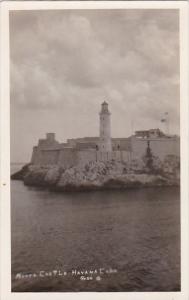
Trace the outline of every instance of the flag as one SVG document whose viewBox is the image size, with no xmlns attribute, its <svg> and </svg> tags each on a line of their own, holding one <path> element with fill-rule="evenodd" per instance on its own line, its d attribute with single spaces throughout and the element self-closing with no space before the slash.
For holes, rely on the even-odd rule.
<svg viewBox="0 0 189 300">
<path fill-rule="evenodd" d="M 161 122 L 165 122 L 168 121 L 164 118 L 165 119 L 161 119 Z"/>
<path fill-rule="evenodd" d="M 168 117 L 168 112 L 166 112 L 164 113 L 165 117 L 162 118 L 161 121 L 162 122 L 164 123 L 168 121 L 167 119 Z"/>
</svg>

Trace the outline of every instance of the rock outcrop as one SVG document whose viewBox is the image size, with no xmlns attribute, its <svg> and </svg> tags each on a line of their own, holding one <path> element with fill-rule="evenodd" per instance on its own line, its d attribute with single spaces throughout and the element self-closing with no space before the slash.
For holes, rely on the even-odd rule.
<svg viewBox="0 0 189 300">
<path fill-rule="evenodd" d="M 15 173 L 11 175 L 11 179 L 14 180 L 23 180 L 26 175 L 30 172 L 30 168 L 28 167 L 32 164 L 27 164 L 23 166 L 22 169 Z"/>
<path fill-rule="evenodd" d="M 120 188 L 122 188 L 156 186 L 179 185 L 179 161 L 178 157 L 169 156 L 162 162 L 154 163 L 151 168 L 142 161 L 138 162 L 134 161 L 128 164 L 124 162 L 111 161 L 105 162 L 90 162 L 83 166 L 75 166 L 65 169 L 60 166 L 55 165 L 43 166 L 29 164 L 24 166 L 20 171 L 12 175 L 10 179 L 23 180 L 25 185 L 44 186 L 57 191 L 67 191 L 82 190 Z"/>
</svg>

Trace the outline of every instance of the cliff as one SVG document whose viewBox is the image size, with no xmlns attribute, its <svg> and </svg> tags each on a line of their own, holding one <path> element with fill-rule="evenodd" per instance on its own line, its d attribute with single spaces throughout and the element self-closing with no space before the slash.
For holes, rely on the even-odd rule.
<svg viewBox="0 0 189 300">
<path fill-rule="evenodd" d="M 19 180 L 23 180 L 25 185 L 42 186 L 58 191 L 90 190 L 93 189 L 122 188 L 141 187 L 156 186 L 179 185 L 179 161 L 178 157 L 169 156 L 161 163 L 160 161 L 153 159 L 153 164 L 145 161 L 145 159 L 140 161 L 132 161 L 132 163 L 128 164 L 124 162 L 111 161 L 105 162 L 90 162 L 82 166 L 76 166 L 65 169 L 59 166 L 40 166 L 29 164 L 25 166 L 18 172 L 12 175 L 10 179 Z"/>
</svg>

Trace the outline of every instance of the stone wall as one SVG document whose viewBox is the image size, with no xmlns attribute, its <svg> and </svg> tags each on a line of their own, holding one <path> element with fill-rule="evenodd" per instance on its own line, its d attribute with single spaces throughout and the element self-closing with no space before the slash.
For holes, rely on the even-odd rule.
<svg viewBox="0 0 189 300">
<path fill-rule="evenodd" d="M 82 165 L 84 165 L 90 161 L 102 161 L 104 162 L 113 160 L 117 161 L 121 161 L 128 162 L 132 160 L 131 152 L 127 151 L 120 151 L 106 152 L 96 151 L 92 149 L 88 150 L 87 149 L 83 150 L 77 151 L 77 164 Z"/>
<path fill-rule="evenodd" d="M 62 148 L 59 152 L 59 157 L 57 163 L 58 164 L 63 167 L 66 168 L 71 167 L 77 164 L 77 151 L 73 148 L 69 147 L 71 148 Z"/>
<path fill-rule="evenodd" d="M 120 149 L 119 150 L 127 151 L 131 151 L 131 138 L 112 138 L 112 149 L 116 151 L 116 150 Z"/>
<path fill-rule="evenodd" d="M 31 163 L 34 164 L 38 165 L 46 163 L 45 158 L 46 160 L 46 156 L 44 156 L 43 148 L 38 147 L 40 146 L 36 146 L 34 147 L 33 148 L 32 156 L 31 161 Z"/>
<path fill-rule="evenodd" d="M 97 160 L 100 161 L 106 161 L 110 160 L 121 161 L 129 162 L 131 159 L 131 152 L 129 151 L 123 151 L 119 150 L 121 151 L 104 152 L 102 152 L 98 151 L 97 154 Z"/>
<path fill-rule="evenodd" d="M 81 149 L 79 146 L 79 149 L 72 147 L 67 147 L 67 143 L 65 148 L 63 144 L 60 147 L 55 144 L 53 146 L 52 144 L 47 147 L 42 146 L 34 147 L 31 162 L 33 164 L 47 165 L 52 164 L 57 164 L 66 168 L 71 167 L 77 165 L 83 165 L 91 161 L 104 161 L 104 162 L 112 160 L 118 161 L 129 162 L 132 160 L 141 160 L 146 153 L 148 139 L 144 139 L 133 136 L 130 140 L 124 139 L 116 139 L 115 144 L 120 142 L 121 146 L 119 150 L 115 149 L 114 151 L 102 152 L 95 149 Z M 173 155 L 180 156 L 180 142 L 179 138 L 175 137 L 169 138 L 154 138 L 149 140 L 150 144 L 151 151 L 153 155 L 158 157 L 162 162 L 167 155 Z M 128 150 L 121 150 L 125 148 Z"/>
<path fill-rule="evenodd" d="M 99 143 L 99 137 L 83 137 L 85 138 L 80 138 L 68 139 L 67 142 L 70 147 L 77 147 L 75 146 L 79 143 L 92 143 L 98 145 Z"/>
<path fill-rule="evenodd" d="M 180 156 L 180 142 L 179 138 L 175 137 L 167 138 L 145 139 L 137 138 L 133 136 L 131 139 L 132 149 L 132 154 L 135 159 L 139 159 L 145 155 L 147 147 L 147 143 L 149 139 L 149 145 L 151 149 L 153 155 L 159 157 L 160 160 L 164 160 L 165 156 L 169 155 L 173 155 Z"/>
<path fill-rule="evenodd" d="M 45 165 L 56 165 L 58 161 L 59 157 L 59 151 L 60 153 L 59 149 L 55 149 L 57 150 L 41 150 L 40 157 L 40 164 Z"/>
<path fill-rule="evenodd" d="M 35 146 L 34 145 L 32 153 L 31 162 L 33 164 L 37 164 L 38 158 L 38 148 L 39 147 Z"/>
<path fill-rule="evenodd" d="M 97 151 L 92 149 L 88 150 L 87 149 L 85 150 L 81 150 L 77 151 L 77 164 L 80 165 L 85 165 L 87 162 L 92 161 L 97 161 Z"/>
</svg>

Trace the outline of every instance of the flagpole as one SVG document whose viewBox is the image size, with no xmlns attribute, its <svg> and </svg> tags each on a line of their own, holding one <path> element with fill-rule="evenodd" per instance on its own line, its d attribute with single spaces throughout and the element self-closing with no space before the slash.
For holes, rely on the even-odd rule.
<svg viewBox="0 0 189 300">
<path fill-rule="evenodd" d="M 166 113 L 165 111 L 164 116 L 161 120 L 162 123 L 165 123 L 165 129 L 164 127 L 165 133 L 165 134 L 169 135 L 170 134 L 169 129 L 170 129 L 169 126 L 169 115 L 167 111 Z"/>
<path fill-rule="evenodd" d="M 134 130 L 133 119 L 131 119 L 131 136 L 134 135 Z"/>
<path fill-rule="evenodd" d="M 169 125 L 169 116 L 168 112 L 165 113 L 166 117 L 166 123 L 167 131 L 167 135 L 171 134 L 170 133 L 170 132 L 169 128 L 170 130 Z"/>
</svg>

